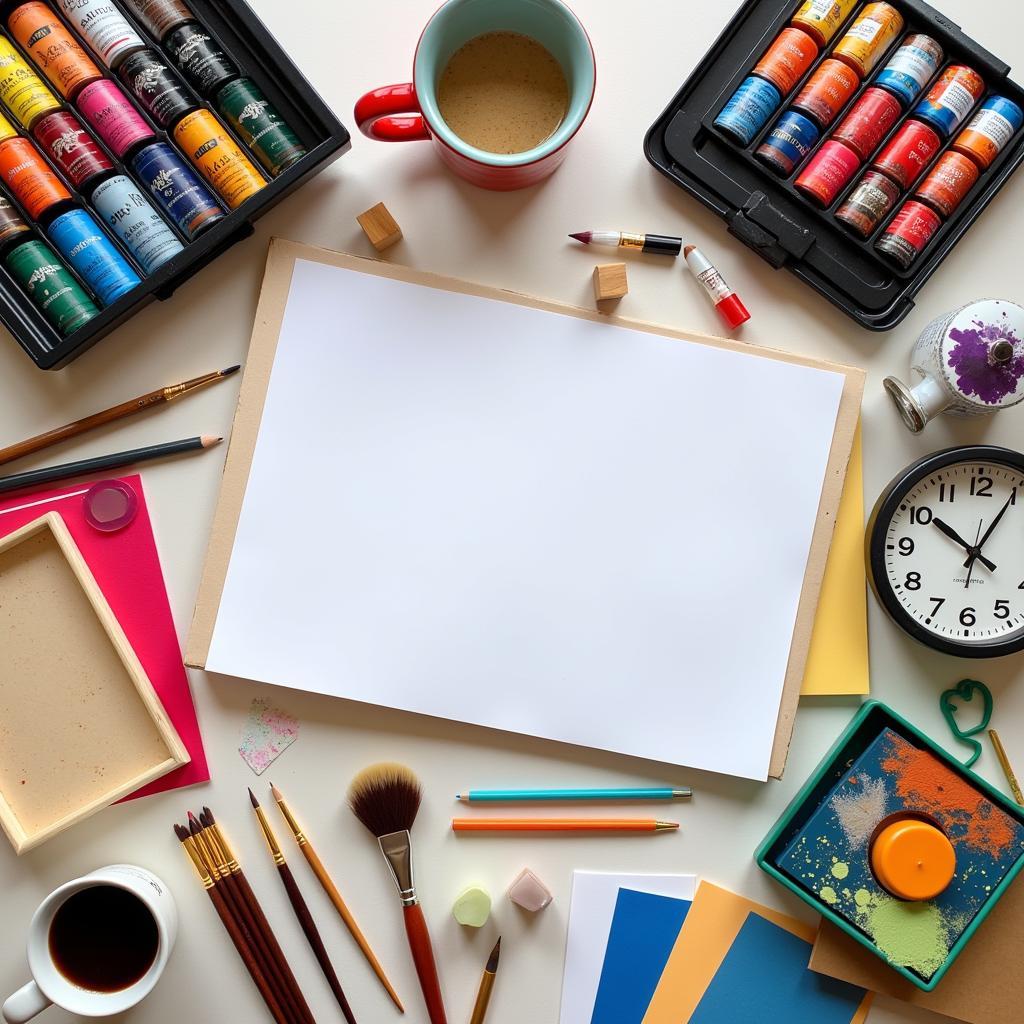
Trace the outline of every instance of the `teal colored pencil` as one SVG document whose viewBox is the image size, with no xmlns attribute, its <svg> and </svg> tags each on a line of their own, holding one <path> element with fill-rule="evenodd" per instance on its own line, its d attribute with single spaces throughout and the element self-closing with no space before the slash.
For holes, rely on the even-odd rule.
<svg viewBox="0 0 1024 1024">
<path fill-rule="evenodd" d="M 652 788 L 533 789 L 471 790 L 457 795 L 458 800 L 468 803 L 528 802 L 539 801 L 551 802 L 600 801 L 664 801 L 690 798 L 693 794 L 691 788 L 656 787 Z"/>
</svg>

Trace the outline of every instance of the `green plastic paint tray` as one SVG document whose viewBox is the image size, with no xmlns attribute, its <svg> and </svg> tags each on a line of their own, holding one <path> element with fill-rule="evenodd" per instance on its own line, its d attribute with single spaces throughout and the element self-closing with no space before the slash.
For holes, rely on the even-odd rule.
<svg viewBox="0 0 1024 1024">
<path fill-rule="evenodd" d="M 766 872 L 921 990 L 932 992 L 1024 865 L 1024 811 L 884 704 L 872 700 L 863 705 L 758 849 L 755 861 Z M 877 832 L 894 817 L 921 817 L 942 829 L 953 845 L 957 860 L 955 876 L 947 890 L 929 902 L 909 903 L 887 893 L 875 877 L 870 864 L 870 846 Z"/>
</svg>

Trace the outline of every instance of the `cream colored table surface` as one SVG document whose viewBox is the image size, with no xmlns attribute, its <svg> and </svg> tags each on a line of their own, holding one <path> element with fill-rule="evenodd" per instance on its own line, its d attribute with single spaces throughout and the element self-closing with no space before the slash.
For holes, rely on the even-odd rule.
<svg viewBox="0 0 1024 1024">
<path fill-rule="evenodd" d="M 857 701 L 835 700 L 803 704 L 784 781 L 760 785 L 199 673 L 191 678 L 213 776 L 212 784 L 109 809 L 19 860 L 0 842 L 0 987 L 4 995 L 28 978 L 23 939 L 34 906 L 56 885 L 106 863 L 127 861 L 150 867 L 172 886 L 183 918 L 177 948 L 164 979 L 150 999 L 125 1017 L 135 1024 L 169 1024 L 178 1020 L 250 1022 L 269 1020 L 171 831 L 171 823 L 206 802 L 227 826 L 321 1023 L 342 1019 L 294 921 L 246 799 L 247 784 L 266 798 L 268 774 L 288 794 L 406 1001 L 410 1024 L 425 1020 L 392 886 L 370 838 L 342 805 L 352 773 L 377 759 L 402 759 L 421 775 L 427 795 L 415 830 L 419 885 L 436 945 L 451 1024 L 468 1020 L 481 967 L 498 931 L 505 941 L 489 1024 L 554 1024 L 557 1020 L 572 869 L 692 872 L 804 917 L 808 911 L 755 868 L 751 853 L 852 714 Z M 13 441 L 164 384 L 244 360 L 269 237 L 275 235 L 370 255 L 354 216 L 383 199 L 401 224 L 406 239 L 386 254 L 396 262 L 571 303 L 590 305 L 592 266 L 615 255 L 572 246 L 565 233 L 588 227 L 679 233 L 705 248 L 754 313 L 744 339 L 863 366 L 870 372 L 864 407 L 867 503 L 907 463 L 942 446 L 977 442 L 1024 444 L 1024 410 L 970 423 L 942 420 L 915 438 L 901 425 L 880 386 L 885 373 L 906 373 L 912 340 L 934 316 L 983 295 L 1023 300 L 1020 257 L 1024 226 L 1024 179 L 1012 181 L 927 286 L 905 324 L 887 335 L 864 332 L 787 273 L 776 272 L 726 234 L 723 224 L 649 167 L 641 153 L 644 132 L 727 23 L 734 4 L 673 0 L 576 0 L 598 54 L 598 92 L 591 114 L 563 167 L 543 187 L 512 194 L 485 193 L 449 176 L 426 144 L 384 145 L 355 136 L 352 151 L 257 224 L 254 236 L 219 259 L 166 303 L 155 304 L 59 374 L 39 372 L 8 337 L 0 340 L 0 444 Z M 633 785 L 659 781 L 692 784 L 697 798 L 679 808 L 681 834 L 633 838 L 455 839 L 446 828 L 455 792 L 471 785 Z M 253 0 L 254 7 L 351 131 L 353 102 L 366 89 L 406 78 L 420 28 L 436 0 Z M 916 646 L 885 619 L 872 599 L 870 611 L 874 692 L 942 741 L 947 733 L 937 707 L 937 692 L 968 673 L 987 679 L 996 694 L 998 722 L 1012 757 L 1024 767 L 1024 663 L 1021 656 L 986 665 L 958 662 Z M 179 636 L 188 628 L 218 488 L 222 451 L 144 469 L 144 479 Z M 63 459 L 230 428 L 237 387 L 232 381 L 159 413 L 97 433 L 59 452 Z M 633 259 L 623 314 L 702 331 L 719 331 L 716 313 L 679 264 Z M 362 1024 L 399 1020 L 289 839 L 284 846 Z M 1013 66 L 1024 65 L 1024 8 L 1010 0 L 940 0 L 944 13 Z M 236 751 L 250 701 L 265 696 L 301 719 L 300 738 L 260 780 Z M 554 889 L 555 903 L 532 921 L 504 898 L 506 884 L 527 864 Z M 464 933 L 448 912 L 458 890 L 472 882 L 485 886 L 495 897 L 493 921 L 480 933 Z M 871 1014 L 871 1024 L 933 1020 L 883 998 Z M 986 754 L 980 771 L 999 784 L 998 765 Z M 51 1009 L 44 1019 L 54 1023 L 72 1018 Z"/>
</svg>

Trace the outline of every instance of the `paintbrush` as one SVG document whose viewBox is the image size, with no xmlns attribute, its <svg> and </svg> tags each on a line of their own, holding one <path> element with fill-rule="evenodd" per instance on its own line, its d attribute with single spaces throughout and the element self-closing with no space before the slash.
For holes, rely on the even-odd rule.
<svg viewBox="0 0 1024 1024">
<path fill-rule="evenodd" d="M 240 915 L 253 935 L 258 948 L 265 959 L 274 982 L 281 987 L 285 1004 L 292 1007 L 300 1020 L 311 1023 L 313 1019 L 311 1011 L 265 914 L 226 838 L 208 806 L 204 806 L 199 818 L 203 830 L 201 834 L 207 841 L 221 875 L 231 887 Z M 190 811 L 190 828 L 195 820 Z"/>
<path fill-rule="evenodd" d="M 277 1024 L 289 1024 L 292 1018 L 286 1015 L 280 1004 L 237 921 L 214 880 L 204 853 L 188 829 L 175 823 L 174 831 L 193 864 L 201 882 L 239 955 Z"/>
<path fill-rule="evenodd" d="M 255 795 L 250 788 L 248 792 L 253 807 L 295 914 L 348 1024 L 357 1024 L 354 1016 L 310 911 L 277 843 L 276 837 Z"/>
<path fill-rule="evenodd" d="M 501 940 L 500 935 L 485 966 L 473 1011 L 470 1024 L 483 1024 L 491 997 L 499 961 Z"/>
<path fill-rule="evenodd" d="M 293 1024 L 310 1024 L 310 1020 L 295 1003 L 283 981 L 279 967 L 275 964 L 254 920 L 248 911 L 227 865 L 226 858 L 218 848 L 213 837 L 192 812 L 188 811 L 188 826 L 196 849 L 202 857 L 212 877 L 216 889 L 222 893 L 226 904 L 241 932 L 253 956 L 282 1009 L 287 1020 Z"/>
<path fill-rule="evenodd" d="M 404 1013 L 404 1007 L 378 959 L 369 944 L 331 877 L 277 787 L 271 784 L 271 791 L 296 841 L 315 875 L 384 988 L 398 1009 Z"/>
<path fill-rule="evenodd" d="M 424 916 L 415 889 L 412 866 L 411 830 L 421 803 L 422 791 L 417 778 L 408 767 L 394 763 L 381 763 L 369 767 L 356 776 L 349 788 L 348 797 L 350 808 L 356 816 L 378 840 L 383 855 L 391 870 L 401 898 L 408 941 L 426 1004 L 431 1024 L 446 1024 L 446 1017 L 432 945 Z"/>
<path fill-rule="evenodd" d="M 171 386 L 160 388 L 110 408 L 7 447 L 0 451 L 0 465 L 39 451 L 118 420 L 173 401 L 178 398 L 193 393 L 234 374 L 241 368 L 239 364 Z"/>
</svg>

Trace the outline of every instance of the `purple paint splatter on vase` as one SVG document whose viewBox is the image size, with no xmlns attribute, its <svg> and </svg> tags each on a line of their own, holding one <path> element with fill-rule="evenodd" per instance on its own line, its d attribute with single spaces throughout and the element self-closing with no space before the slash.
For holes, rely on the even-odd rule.
<svg viewBox="0 0 1024 1024">
<path fill-rule="evenodd" d="M 947 361 L 956 374 L 958 387 L 963 394 L 976 396 L 986 404 L 998 404 L 1017 390 L 1024 375 L 1024 345 L 1003 314 L 1003 323 L 986 323 L 976 320 L 972 328 L 950 330 L 949 337 L 954 343 L 948 352 Z M 1008 341 L 1014 345 L 1015 355 L 1005 363 L 994 364 L 990 359 L 991 347 L 998 341 Z"/>
</svg>

